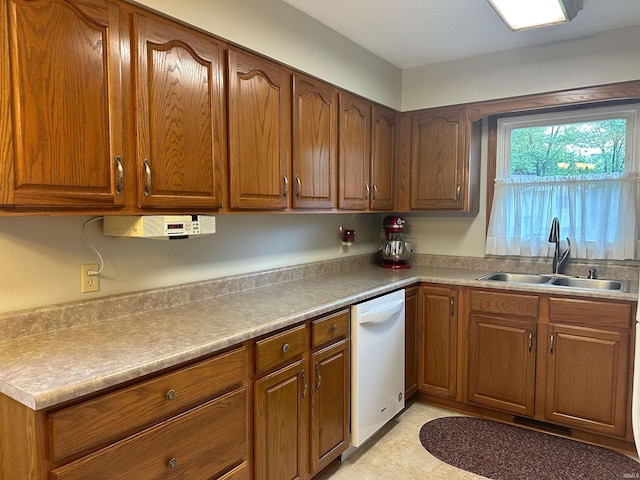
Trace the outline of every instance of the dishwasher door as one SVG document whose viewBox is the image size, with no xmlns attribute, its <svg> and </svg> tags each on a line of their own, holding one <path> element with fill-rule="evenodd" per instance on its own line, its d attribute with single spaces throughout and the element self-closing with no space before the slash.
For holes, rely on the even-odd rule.
<svg viewBox="0 0 640 480">
<path fill-rule="evenodd" d="M 351 442 L 354 447 L 359 446 L 404 408 L 405 324 L 405 290 L 397 291 L 351 307 L 352 336 L 351 407 L 352 423 Z"/>
</svg>

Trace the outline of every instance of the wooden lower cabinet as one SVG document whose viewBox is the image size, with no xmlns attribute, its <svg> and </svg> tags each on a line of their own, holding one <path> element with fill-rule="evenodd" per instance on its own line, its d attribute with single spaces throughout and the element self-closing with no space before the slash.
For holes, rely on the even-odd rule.
<svg viewBox="0 0 640 480">
<path fill-rule="evenodd" d="M 309 372 L 306 358 L 264 377 L 256 382 L 255 391 L 255 446 L 256 480 L 297 479 L 306 478 L 309 399 Z"/>
<path fill-rule="evenodd" d="M 458 291 L 455 287 L 424 285 L 420 287 L 418 303 L 419 312 L 418 333 L 419 338 L 418 371 L 418 389 L 422 392 L 441 397 L 455 398 L 456 394 L 457 364 L 457 313 Z"/>
<path fill-rule="evenodd" d="M 350 384 L 350 363 L 348 338 L 340 341 L 312 354 L 313 378 L 311 392 L 311 424 L 310 447 L 310 466 L 312 476 L 326 467 L 349 446 L 350 438 L 349 426 Z"/>
<path fill-rule="evenodd" d="M 631 443 L 630 412 L 632 365 L 632 324 L 636 308 L 632 302 L 565 297 L 488 290 L 468 289 L 467 328 L 463 341 L 466 350 L 464 402 L 471 406 L 483 407 L 577 430 L 587 440 L 597 442 L 599 438 L 613 438 Z"/>
<path fill-rule="evenodd" d="M 349 424 L 350 414 L 350 369 L 349 310 L 345 309 L 316 319 L 256 341 L 256 366 L 257 376 L 254 392 L 254 440 L 255 480 L 310 479 L 331 463 L 348 447 L 350 440 Z M 264 365 L 270 365 L 270 370 L 265 370 Z"/>
<path fill-rule="evenodd" d="M 468 385 L 468 401 L 519 415 L 533 416 L 534 410 L 535 366 L 535 351 L 533 347 L 533 340 L 535 333 L 535 321 L 514 319 L 472 313 L 469 318 Z"/>
</svg>

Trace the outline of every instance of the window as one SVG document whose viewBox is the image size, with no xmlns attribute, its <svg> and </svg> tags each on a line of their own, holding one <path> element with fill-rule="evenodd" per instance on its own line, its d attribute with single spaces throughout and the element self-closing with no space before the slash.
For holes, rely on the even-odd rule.
<svg viewBox="0 0 640 480">
<path fill-rule="evenodd" d="M 497 125 L 497 158 L 494 196 L 487 237 L 486 253 L 500 255 L 545 256 L 552 254 L 553 245 L 547 242 L 552 218 L 560 218 L 561 238 L 567 238 L 564 248 L 570 243 L 572 257 L 592 259 L 637 259 L 638 222 L 637 217 L 640 163 L 638 152 L 640 105 L 630 105 L 499 118 Z"/>
</svg>

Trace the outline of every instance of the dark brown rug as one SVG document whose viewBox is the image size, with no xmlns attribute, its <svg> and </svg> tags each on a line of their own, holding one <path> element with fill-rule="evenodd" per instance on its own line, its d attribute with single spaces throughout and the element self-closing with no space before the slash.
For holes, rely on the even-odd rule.
<svg viewBox="0 0 640 480">
<path fill-rule="evenodd" d="M 496 480 L 578 480 L 640 479 L 640 463 L 620 453 L 604 448 L 544 433 L 480 418 L 466 417 L 443 417 L 428 422 L 422 426 L 419 437 L 423 447 L 440 460 L 453 466 Z"/>
</svg>

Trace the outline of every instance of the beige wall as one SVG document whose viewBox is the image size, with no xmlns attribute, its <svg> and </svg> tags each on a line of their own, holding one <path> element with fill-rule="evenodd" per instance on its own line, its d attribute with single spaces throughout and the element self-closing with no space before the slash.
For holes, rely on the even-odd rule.
<svg viewBox="0 0 640 480">
<path fill-rule="evenodd" d="M 370 99 L 399 110 L 401 105 L 402 74 L 401 70 L 371 53 L 285 3 L 275 0 L 138 0 L 139 3 L 160 11 L 279 61 Z"/>
<path fill-rule="evenodd" d="M 565 42 L 558 44 L 514 49 L 464 60 L 408 70 L 403 72 L 403 110 L 408 110 L 567 89 L 640 79 L 640 59 L 638 53 L 640 42 L 640 27 L 631 27 L 594 36 L 578 41 Z M 484 256 L 486 205 L 485 199 L 487 159 L 483 148 L 481 184 L 481 202 L 479 215 L 472 217 L 423 215 L 409 215 L 407 223 L 414 241 L 414 250 L 421 253 L 468 256 Z"/>
</svg>

